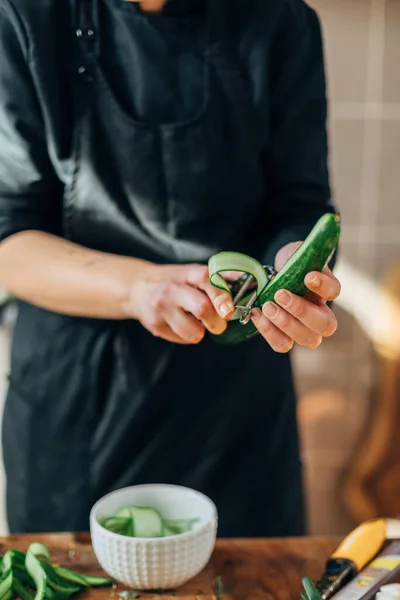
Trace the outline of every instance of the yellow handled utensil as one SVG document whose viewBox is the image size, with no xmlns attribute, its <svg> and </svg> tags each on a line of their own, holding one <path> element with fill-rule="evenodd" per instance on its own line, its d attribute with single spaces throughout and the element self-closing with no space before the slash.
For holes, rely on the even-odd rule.
<svg viewBox="0 0 400 600">
<path fill-rule="evenodd" d="M 400 539 L 400 520 L 379 518 L 381 519 L 373 519 L 362 524 L 350 533 L 343 541 L 327 562 L 325 572 L 315 585 L 309 578 L 303 578 L 304 592 L 301 596 L 303 600 L 327 600 L 331 597 L 352 579 L 372 560 L 381 549 L 386 539 Z"/>
</svg>

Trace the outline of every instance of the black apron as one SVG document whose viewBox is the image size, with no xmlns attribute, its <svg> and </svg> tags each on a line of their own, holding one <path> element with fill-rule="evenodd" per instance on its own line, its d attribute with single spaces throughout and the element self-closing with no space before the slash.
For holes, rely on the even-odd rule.
<svg viewBox="0 0 400 600">
<path fill-rule="evenodd" d="M 294 535 L 304 534 L 301 473 L 296 422 L 296 406 L 289 357 L 275 354 L 261 338 L 233 347 L 218 346 L 210 336 L 197 346 L 183 348 L 153 337 L 136 321 L 115 322 L 65 317 L 21 303 L 14 335 L 10 383 L 3 423 L 3 443 L 7 482 L 7 506 L 10 529 L 14 532 L 86 530 L 91 506 L 100 496 L 123 486 L 153 482 L 177 483 L 198 489 L 213 498 L 219 510 L 219 535 L 224 537 Z M 73 84 L 75 102 L 74 159 L 70 185 L 66 186 L 63 216 L 65 237 L 86 246 L 164 263 L 206 262 L 211 253 L 227 249 L 255 251 L 247 233 L 265 191 L 256 126 L 247 83 L 229 37 L 228 9 L 223 1 L 208 0 L 206 8 L 208 39 L 205 61 L 204 108 L 187 122 L 158 124 L 137 121 L 119 105 L 100 65 L 101 39 L 99 0 L 72 0 L 76 30 L 76 68 L 79 78 Z M 224 225 L 229 208 L 235 216 Z"/>
</svg>

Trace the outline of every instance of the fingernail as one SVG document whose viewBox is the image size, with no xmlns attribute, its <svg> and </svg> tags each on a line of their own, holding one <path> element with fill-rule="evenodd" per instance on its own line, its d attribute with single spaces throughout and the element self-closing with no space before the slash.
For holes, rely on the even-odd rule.
<svg viewBox="0 0 400 600">
<path fill-rule="evenodd" d="M 251 312 L 251 316 L 252 320 L 257 322 L 261 320 L 262 316 L 262 312 L 258 309 L 253 309 Z"/>
<path fill-rule="evenodd" d="M 308 283 L 314 287 L 319 287 L 321 284 L 321 279 L 317 276 L 316 276 Z"/>
<path fill-rule="evenodd" d="M 225 303 L 221 305 L 220 310 L 220 314 L 223 316 L 221 317 L 225 317 L 230 314 L 233 310 L 233 305 L 232 305 L 228 303 Z"/>
<path fill-rule="evenodd" d="M 268 302 L 268 303 L 264 305 L 263 310 L 264 314 L 269 318 L 274 318 L 277 313 L 278 309 L 276 305 L 274 303 L 270 302 Z"/>
<path fill-rule="evenodd" d="M 285 290 L 281 290 L 276 294 L 276 298 L 280 305 L 284 307 L 288 307 L 291 303 L 292 298 L 290 294 L 286 291 Z"/>
</svg>

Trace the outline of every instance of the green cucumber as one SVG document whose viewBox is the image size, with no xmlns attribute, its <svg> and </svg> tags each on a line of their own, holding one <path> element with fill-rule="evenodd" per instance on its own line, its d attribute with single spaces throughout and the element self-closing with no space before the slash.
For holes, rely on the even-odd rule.
<svg viewBox="0 0 400 600">
<path fill-rule="evenodd" d="M 258 295 L 253 307 L 260 308 L 269 301 L 274 301 L 275 295 L 279 290 L 284 289 L 303 297 L 308 291 L 304 283 L 305 276 L 310 272 L 315 271 L 321 272 L 329 262 L 337 249 L 340 235 L 340 215 L 331 213 L 326 213 L 319 219 L 306 239 L 285 264 L 272 280 L 268 281 L 259 292 L 260 282 L 265 282 L 265 278 L 261 275 L 259 267 L 265 272 L 260 263 L 243 255 L 236 253 L 226 252 L 218 254 L 210 258 L 209 262 L 210 282 L 216 287 L 223 289 L 230 289 L 221 283 L 221 272 L 226 271 L 239 270 L 238 256 L 243 256 L 244 260 L 239 261 L 241 265 L 246 267 L 248 260 L 252 260 L 250 273 L 256 277 Z M 260 333 L 251 321 L 244 326 L 237 320 L 228 322 L 227 330 L 221 335 L 212 336 L 215 341 L 222 344 L 236 344 L 252 338 Z M 248 297 L 241 301 L 245 304 Z"/>
</svg>

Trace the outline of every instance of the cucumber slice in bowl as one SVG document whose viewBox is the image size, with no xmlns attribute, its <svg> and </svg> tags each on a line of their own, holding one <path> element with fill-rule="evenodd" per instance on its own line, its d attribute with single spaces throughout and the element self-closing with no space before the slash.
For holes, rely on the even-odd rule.
<svg viewBox="0 0 400 600">
<path fill-rule="evenodd" d="M 166 537 L 180 535 L 191 531 L 199 519 L 164 519 L 160 513 L 152 507 L 132 505 L 121 508 L 112 516 L 108 517 L 101 522 L 102 526 L 112 532 L 124 536 L 149 539 Z"/>
<path fill-rule="evenodd" d="M 114 517 L 127 519 L 130 524 L 131 537 L 155 538 L 164 536 L 164 525 L 163 520 L 159 512 L 154 509 L 149 507 L 133 506 L 129 506 L 119 510 Z"/>
</svg>

